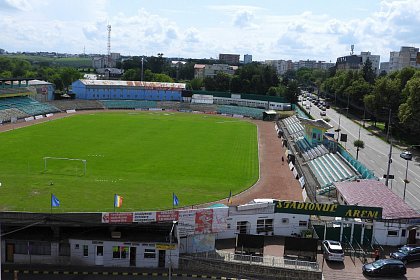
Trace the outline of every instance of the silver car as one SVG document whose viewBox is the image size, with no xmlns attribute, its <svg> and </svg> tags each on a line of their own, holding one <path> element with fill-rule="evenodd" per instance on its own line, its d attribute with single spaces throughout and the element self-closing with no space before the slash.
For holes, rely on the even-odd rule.
<svg viewBox="0 0 420 280">
<path fill-rule="evenodd" d="M 322 243 L 322 247 L 324 258 L 328 261 L 334 261 L 343 262 L 344 260 L 344 252 L 342 248 L 341 243 L 337 241 L 328 240 L 324 240 Z"/>
</svg>

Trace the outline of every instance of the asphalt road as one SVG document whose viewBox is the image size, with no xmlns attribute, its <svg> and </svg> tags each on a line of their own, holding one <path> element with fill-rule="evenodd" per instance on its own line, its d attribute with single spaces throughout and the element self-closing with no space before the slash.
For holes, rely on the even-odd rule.
<svg viewBox="0 0 420 280">
<path fill-rule="evenodd" d="M 330 119 L 329 123 L 335 127 L 327 132 L 331 132 L 340 127 L 340 133 L 347 133 L 347 143 L 340 142 L 355 159 L 356 157 L 356 149 L 352 143 L 359 138 L 360 131 L 360 140 L 364 141 L 365 145 L 365 149 L 360 149 L 358 160 L 362 163 L 369 169 L 373 171 L 378 178 L 382 178 L 387 172 L 390 144 L 375 136 L 370 132 L 346 117 L 346 109 L 340 113 L 332 109 L 326 109 L 326 116 Z M 408 167 L 407 178 L 409 182 L 406 187 L 405 202 L 420 213 L 420 157 L 413 156 L 413 160 L 408 162 Z M 395 179 L 389 181 L 388 186 L 394 193 L 403 199 L 404 187 L 404 183 L 407 167 L 407 161 L 399 156 L 404 150 L 393 145 L 392 152 L 392 162 L 390 168 L 390 174 L 395 176 Z M 312 103 L 309 112 L 315 118 L 322 118 L 320 115 L 320 109 Z M 380 180 L 385 182 L 385 178 Z"/>
</svg>

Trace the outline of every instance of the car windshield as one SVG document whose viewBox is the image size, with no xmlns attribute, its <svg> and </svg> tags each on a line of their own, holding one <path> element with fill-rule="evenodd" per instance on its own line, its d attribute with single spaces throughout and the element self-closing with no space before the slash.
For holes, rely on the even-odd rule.
<svg viewBox="0 0 420 280">
<path fill-rule="evenodd" d="M 332 253 L 339 254 L 343 254 L 343 250 L 337 249 L 330 249 L 331 254 Z"/>
<path fill-rule="evenodd" d="M 408 254 L 412 249 L 412 248 L 404 246 L 400 248 L 399 251 L 405 254 Z"/>
<path fill-rule="evenodd" d="M 383 260 L 380 260 L 373 262 L 372 265 L 374 268 L 378 268 L 384 265 L 384 261 Z"/>
</svg>

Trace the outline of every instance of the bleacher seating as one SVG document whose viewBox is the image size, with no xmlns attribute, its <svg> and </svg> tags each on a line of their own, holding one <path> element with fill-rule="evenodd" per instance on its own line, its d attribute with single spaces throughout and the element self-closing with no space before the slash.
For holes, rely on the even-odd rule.
<svg viewBox="0 0 420 280">
<path fill-rule="evenodd" d="M 34 89 L 33 88 L 25 87 L 15 87 L 11 88 L 0 88 L 0 95 L 3 94 L 24 94 L 33 93 L 34 91 Z"/>
<path fill-rule="evenodd" d="M 321 194 L 333 189 L 333 183 L 352 179 L 358 176 L 357 174 L 350 169 L 344 159 L 341 158 L 335 154 L 328 153 L 322 156 L 317 157 L 313 159 L 308 162 L 309 166 L 315 175 L 320 185 L 320 189 L 317 193 Z"/>
<path fill-rule="evenodd" d="M 221 114 L 236 115 L 240 115 L 253 118 L 256 119 L 262 119 L 263 117 L 263 112 L 265 111 L 264 109 L 260 109 L 248 107 L 234 106 L 224 105 L 220 105 L 219 107 L 218 105 L 217 113 Z"/>
<path fill-rule="evenodd" d="M 29 116 L 25 113 L 15 108 L 9 108 L 11 109 L 6 109 L 0 110 L 0 121 L 5 122 L 10 122 L 13 117 L 14 117 L 17 119 L 21 119 Z"/>
<path fill-rule="evenodd" d="M 140 109 L 157 108 L 157 103 L 156 101 L 136 100 L 101 100 L 102 104 L 104 104 L 105 108 L 110 109 Z"/>
<path fill-rule="evenodd" d="M 304 128 L 300 123 L 299 119 L 294 115 L 292 116 L 291 116 L 282 120 L 285 125 L 287 130 L 292 137 L 300 137 L 304 135 Z"/>
<path fill-rule="evenodd" d="M 21 97 L 0 98 L 0 110 L 12 109 L 16 109 L 21 112 L 27 115 L 32 116 L 45 114 L 50 113 L 59 112 L 60 110 L 54 106 L 47 104 L 39 102 L 29 97 L 19 96 Z M 23 117 L 23 115 L 16 111 L 15 112 L 18 116 Z M 7 115 L 7 113 L 4 114 Z"/>
<path fill-rule="evenodd" d="M 49 101 L 48 104 L 50 104 L 64 111 L 69 110 L 97 110 L 104 109 L 104 108 L 103 104 L 96 100 L 85 100 L 77 99 L 75 100 L 59 100 Z"/>
</svg>

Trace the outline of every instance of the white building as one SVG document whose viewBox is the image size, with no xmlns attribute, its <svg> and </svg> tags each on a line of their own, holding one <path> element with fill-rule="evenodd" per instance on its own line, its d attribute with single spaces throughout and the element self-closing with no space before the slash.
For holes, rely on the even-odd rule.
<svg viewBox="0 0 420 280">
<path fill-rule="evenodd" d="M 203 78 L 209 77 L 213 78 L 214 77 L 220 72 L 228 74 L 233 75 L 238 68 L 238 66 L 231 66 L 227 64 L 211 64 L 213 65 L 207 64 L 195 64 L 194 67 L 194 78 L 200 78 L 205 79 Z"/>
<path fill-rule="evenodd" d="M 293 66 L 293 62 L 290 60 L 267 60 L 266 59 L 265 64 L 272 66 L 276 71 L 278 75 L 282 75 L 288 71 L 288 70 L 292 70 L 294 68 Z"/>
<path fill-rule="evenodd" d="M 394 51 L 390 52 L 389 71 L 390 72 L 391 72 L 403 69 L 403 68 L 408 67 L 420 68 L 420 57 L 419 48 L 403 46 L 401 48 L 399 52 Z"/>
<path fill-rule="evenodd" d="M 362 62 L 364 65 L 368 58 L 372 64 L 372 69 L 376 75 L 379 75 L 380 63 L 380 55 L 373 55 L 369 52 L 361 52 L 359 56 L 362 57 Z"/>
<path fill-rule="evenodd" d="M 244 56 L 244 64 L 247 64 L 252 63 L 252 55 L 246 54 Z"/>
</svg>

